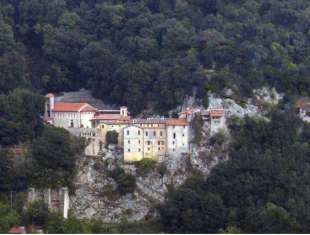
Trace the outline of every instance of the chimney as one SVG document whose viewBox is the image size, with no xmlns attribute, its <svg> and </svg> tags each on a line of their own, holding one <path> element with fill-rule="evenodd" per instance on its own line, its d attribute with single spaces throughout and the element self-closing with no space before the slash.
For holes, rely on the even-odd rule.
<svg viewBox="0 0 310 235">
<path fill-rule="evenodd" d="M 123 106 L 121 107 L 120 108 L 120 115 L 123 117 L 127 117 L 128 115 L 128 111 L 127 107 Z"/>
<path fill-rule="evenodd" d="M 55 97 L 54 94 L 50 93 L 45 96 L 46 100 L 45 98 L 45 117 L 49 117 L 49 119 L 52 115 L 52 112 L 54 108 L 55 101 Z"/>
</svg>

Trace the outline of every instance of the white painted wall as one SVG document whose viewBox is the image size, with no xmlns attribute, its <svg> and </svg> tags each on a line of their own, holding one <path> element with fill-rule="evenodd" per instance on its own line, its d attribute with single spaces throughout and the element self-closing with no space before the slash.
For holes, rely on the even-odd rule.
<svg viewBox="0 0 310 235">
<path fill-rule="evenodd" d="M 71 123 L 71 119 L 73 122 L 73 127 L 75 128 L 79 128 L 81 124 L 81 120 L 80 113 L 78 112 L 54 112 L 52 113 L 52 117 L 54 120 L 54 125 L 58 127 L 61 127 L 67 129 L 72 128 L 70 127 Z"/>
<path fill-rule="evenodd" d="M 82 112 L 80 113 L 81 117 L 81 125 L 85 128 L 91 128 L 92 126 L 91 119 L 93 119 L 95 115 L 95 112 Z"/>
<path fill-rule="evenodd" d="M 217 118 L 211 118 L 211 125 L 210 134 L 213 135 L 219 131 L 221 129 L 225 129 L 226 127 L 226 119 L 223 115 L 223 117 Z"/>
<path fill-rule="evenodd" d="M 73 122 L 73 128 L 80 128 L 82 124 L 84 128 L 90 128 L 92 127 L 91 120 L 94 117 L 95 113 L 96 112 L 54 112 L 52 113 L 52 117 L 54 120 L 54 125 L 58 127 L 61 127 L 66 129 L 71 128 L 71 119 Z"/>
<path fill-rule="evenodd" d="M 189 150 L 189 126 L 169 126 L 171 125 L 167 126 L 167 154 L 172 155 L 183 153 L 187 153 Z"/>
</svg>

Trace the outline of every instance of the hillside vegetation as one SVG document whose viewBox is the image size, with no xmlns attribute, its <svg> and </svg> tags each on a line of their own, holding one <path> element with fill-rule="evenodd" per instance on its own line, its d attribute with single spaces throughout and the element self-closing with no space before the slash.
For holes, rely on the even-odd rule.
<svg viewBox="0 0 310 235">
<path fill-rule="evenodd" d="M 148 104 L 160 111 L 166 111 L 181 103 L 186 94 L 191 94 L 193 86 L 198 88 L 198 97 L 203 98 L 208 90 L 222 92 L 224 87 L 229 87 L 242 96 L 250 96 L 253 88 L 268 84 L 290 94 L 309 94 L 309 78 L 310 2 L 306 0 L 150 0 L 133 1 L 104 0 L 0 0 L 0 91 L 6 93 L 15 88 L 20 86 L 38 90 L 42 92 L 72 90 L 82 87 L 91 88 L 94 95 L 108 102 L 128 105 L 133 112 L 138 112 Z"/>
</svg>

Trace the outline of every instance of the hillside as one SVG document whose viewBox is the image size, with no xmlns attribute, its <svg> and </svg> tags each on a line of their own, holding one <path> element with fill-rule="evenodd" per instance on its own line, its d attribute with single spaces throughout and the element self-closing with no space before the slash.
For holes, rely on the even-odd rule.
<svg viewBox="0 0 310 235">
<path fill-rule="evenodd" d="M 310 106 L 310 0 L 37 0 L 0 0 L 0 233 L 7 233 L 13 225 L 37 226 L 51 233 L 178 233 L 310 233 L 310 210 L 309 172 Z M 190 107 L 205 111 L 219 100 L 223 107 L 221 120 L 225 120 L 225 128 L 214 134 L 209 123 L 197 113 L 187 125 L 192 133 L 187 154 L 164 158 L 161 162 L 143 161 L 133 164 L 124 164 L 122 147 L 104 145 L 99 156 L 85 156 L 84 151 L 88 143 L 86 139 L 71 135 L 69 131 L 46 123 L 43 119 L 45 94 L 56 93 L 58 102 L 87 102 L 101 110 L 127 106 L 132 118 L 162 117 L 174 118 L 178 112 Z M 68 220 L 59 213 L 53 212 L 44 203 L 34 202 L 24 207 L 29 186 L 40 189 L 68 187 L 72 201 Z M 303 110 L 294 103 L 304 97 Z"/>
<path fill-rule="evenodd" d="M 206 91 L 222 92 L 224 88 L 231 88 L 240 96 L 251 96 L 253 88 L 268 85 L 288 94 L 309 94 L 309 49 L 310 3 L 306 0 L 240 0 L 236 1 L 224 0 L 162 0 L 158 1 L 150 0 L 137 1 L 97 0 L 72 1 L 66 0 L 27 0 L 15 1 L 1 0 L 0 5 L 0 91 L 6 93 L 15 88 L 20 86 L 44 92 L 54 92 L 66 90 L 75 90 L 82 87 L 92 89 L 94 95 L 113 104 L 128 105 L 135 113 L 149 105 L 160 111 L 170 110 L 182 102 L 186 95 L 191 94 L 193 86 L 198 88 L 198 98 L 204 98 Z"/>
</svg>

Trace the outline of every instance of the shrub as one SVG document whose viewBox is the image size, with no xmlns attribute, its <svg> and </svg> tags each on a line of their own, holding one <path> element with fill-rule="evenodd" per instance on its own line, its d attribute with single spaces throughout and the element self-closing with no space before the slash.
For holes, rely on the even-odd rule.
<svg viewBox="0 0 310 235">
<path fill-rule="evenodd" d="M 164 163 L 160 163 L 157 168 L 158 173 L 163 177 L 166 173 L 167 172 L 167 168 L 165 164 Z"/>
<path fill-rule="evenodd" d="M 29 225 L 36 225 L 45 226 L 47 222 L 49 212 L 47 204 L 46 204 L 42 201 L 34 201 L 33 203 L 29 204 L 24 216 L 25 222 Z"/>
<path fill-rule="evenodd" d="M 118 136 L 119 134 L 114 130 L 112 131 L 108 131 L 106 134 L 106 143 L 107 145 L 112 144 L 113 144 L 117 145 L 118 143 Z"/>
<path fill-rule="evenodd" d="M 156 161 L 155 161 L 151 159 L 145 159 L 141 160 L 141 161 L 137 163 L 137 171 L 138 175 L 142 176 L 146 176 L 148 173 L 154 169 L 155 169 Z"/>
<path fill-rule="evenodd" d="M 136 180 L 134 176 L 132 175 L 126 174 L 124 170 L 123 169 L 118 167 L 110 173 L 110 175 L 116 182 L 118 186 L 117 187 L 117 191 L 122 195 L 129 193 L 131 193 L 135 190 L 136 184 Z"/>
<path fill-rule="evenodd" d="M 204 123 L 201 115 L 195 115 L 195 116 L 191 124 L 191 127 L 193 131 L 194 135 L 194 137 L 192 141 L 195 144 L 200 144 L 200 143 L 202 139 L 202 128 Z"/>
</svg>

